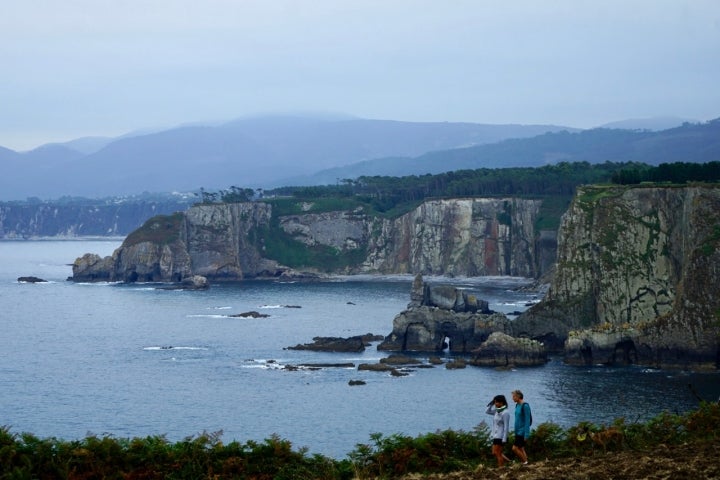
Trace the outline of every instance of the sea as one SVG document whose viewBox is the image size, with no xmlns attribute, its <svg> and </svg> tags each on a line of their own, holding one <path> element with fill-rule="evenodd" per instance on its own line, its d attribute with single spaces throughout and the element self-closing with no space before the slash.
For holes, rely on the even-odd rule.
<svg viewBox="0 0 720 480">
<path fill-rule="evenodd" d="M 534 426 L 550 421 L 567 428 L 585 420 L 602 426 L 622 417 L 627 423 L 646 421 L 662 412 L 681 413 L 697 407 L 700 399 L 717 400 L 720 395 L 720 374 L 637 367 L 567 366 L 558 357 L 539 367 L 504 369 L 469 367 L 464 369 L 414 368 L 401 377 L 356 368 L 360 363 L 376 363 L 389 353 L 377 351 L 377 341 L 360 353 L 329 353 L 287 349 L 320 336 L 346 337 L 370 333 L 383 336 L 391 333 L 393 318 L 409 304 L 412 276 L 348 276 L 312 282 L 247 281 L 213 285 L 206 291 L 165 290 L 154 284 L 76 283 L 69 281 L 72 261 L 86 253 L 109 255 L 121 244 L 121 239 L 0 241 L 0 424 L 14 433 L 73 440 L 93 436 L 124 438 L 163 436 L 172 443 L 206 433 L 219 436 L 223 442 L 263 441 L 275 435 L 308 452 L 342 460 L 361 444 L 372 444 L 372 434 L 416 436 L 447 429 L 470 431 L 490 419 L 484 407 L 493 396 L 521 389 L 533 410 Z M 425 277 L 428 282 L 451 283 L 488 301 L 491 309 L 507 313 L 522 311 L 539 298 L 525 288 L 531 280 L 507 277 L 455 278 Z M 346 364 L 353 367 L 293 368 L 303 364 Z M 20 276 L 37 276 L 47 283 L 18 283 Z M 252 311 L 264 314 L 256 318 L 232 316 Z M 448 351 L 439 353 L 446 362 L 454 358 Z"/>
</svg>

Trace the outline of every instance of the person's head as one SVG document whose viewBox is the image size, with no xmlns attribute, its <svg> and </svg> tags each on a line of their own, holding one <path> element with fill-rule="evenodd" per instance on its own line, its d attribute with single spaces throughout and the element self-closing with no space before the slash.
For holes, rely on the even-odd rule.
<svg viewBox="0 0 720 480">
<path fill-rule="evenodd" d="M 514 390 L 513 392 L 512 390 L 512 395 L 513 401 L 518 402 L 524 399 L 523 394 L 520 390 Z"/>
<path fill-rule="evenodd" d="M 503 395 L 497 395 L 493 398 L 493 402 L 494 402 L 496 407 L 507 406 L 507 401 L 505 396 Z"/>
</svg>

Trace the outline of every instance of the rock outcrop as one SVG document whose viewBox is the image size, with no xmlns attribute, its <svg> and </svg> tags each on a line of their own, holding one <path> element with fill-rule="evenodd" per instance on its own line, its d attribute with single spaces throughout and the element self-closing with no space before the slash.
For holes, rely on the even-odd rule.
<svg viewBox="0 0 720 480">
<path fill-rule="evenodd" d="M 545 364 L 548 360 L 547 352 L 543 345 L 539 342 L 525 338 L 515 338 L 501 332 L 493 332 L 484 343 L 473 352 L 473 356 L 469 363 L 476 366 L 509 367 L 535 366 Z"/>
<path fill-rule="evenodd" d="M 655 366 L 697 367 L 717 368 L 720 361 L 720 266 L 720 186 L 654 187 L 650 186 L 614 187 L 582 186 L 564 217 L 560 230 L 556 272 L 545 299 L 514 320 L 512 333 L 541 340 L 557 351 L 564 351 L 567 362 L 575 364 L 611 364 L 634 363 Z"/>
<path fill-rule="evenodd" d="M 368 333 L 368 334 L 349 337 L 314 337 L 312 343 L 301 344 L 291 347 L 286 348 L 290 350 L 305 350 L 331 352 L 360 352 L 364 351 L 369 342 L 382 340 L 383 336 L 378 336 Z"/>
<path fill-rule="evenodd" d="M 271 208 L 267 203 L 242 203 L 194 206 L 184 213 L 154 217 L 129 235 L 112 256 L 103 258 L 93 254 L 85 255 L 74 262 L 72 279 L 76 281 L 167 282 L 180 282 L 195 275 L 200 275 L 211 281 L 235 280 L 262 275 L 279 276 L 291 269 L 279 267 L 278 263 L 262 257 L 262 242 L 252 233 L 269 225 Z"/>
<path fill-rule="evenodd" d="M 460 313 L 464 312 L 489 314 L 493 313 L 489 308 L 488 302 L 478 298 L 474 295 L 465 291 L 449 285 L 432 285 L 424 283 L 422 279 L 422 275 L 417 274 L 414 280 L 411 293 L 411 301 L 408 307 L 418 307 L 422 306 L 435 307 Z"/>
<path fill-rule="evenodd" d="M 506 366 L 510 364 L 520 366 L 544 364 L 547 360 L 547 354 L 542 343 L 528 339 L 514 339 L 508 335 L 511 330 L 511 323 L 504 314 L 491 312 L 487 307 L 487 302 L 480 300 L 468 301 L 469 295 L 465 292 L 449 285 L 429 285 L 424 283 L 419 274 L 414 281 L 410 304 L 407 309 L 396 316 L 393 321 L 393 330 L 377 348 L 382 351 L 427 352 L 441 352 L 446 350 L 454 354 L 474 355 L 473 363 L 479 365 Z M 477 305 L 485 305 L 484 310 L 478 310 Z"/>
<path fill-rule="evenodd" d="M 427 201 L 409 213 L 395 219 L 386 219 L 368 215 L 360 208 L 350 211 L 312 213 L 313 204 L 302 203 L 300 210 L 306 213 L 273 217 L 270 203 L 258 202 L 195 205 L 183 213 L 154 217 L 129 235 L 118 250 L 105 259 L 87 255 L 75 261 L 72 278 L 77 281 L 176 282 L 193 275 L 202 275 L 212 282 L 260 277 L 304 278 L 322 271 L 329 273 L 418 273 L 457 276 L 500 275 L 537 277 L 549 268 L 547 259 L 555 256 L 554 232 L 535 232 L 535 226 L 542 200 L 507 198 L 477 198 Z M 282 265 L 281 258 L 309 258 L 308 251 L 326 248 L 334 257 L 346 259 L 334 267 L 327 264 Z M 289 239 L 285 247 L 276 247 L 280 236 Z"/>
<path fill-rule="evenodd" d="M 114 276 L 115 268 L 116 251 L 112 256 L 102 257 L 93 253 L 87 253 L 75 260 L 73 264 L 73 275 L 70 279 L 74 281 L 83 282 L 106 282 L 115 280 Z"/>
<path fill-rule="evenodd" d="M 159 288 L 169 290 L 205 290 L 209 288 L 209 283 L 207 278 L 200 275 L 193 275 L 188 277 L 183 278 L 179 283 L 175 283 L 169 286 L 165 285 Z"/>
</svg>

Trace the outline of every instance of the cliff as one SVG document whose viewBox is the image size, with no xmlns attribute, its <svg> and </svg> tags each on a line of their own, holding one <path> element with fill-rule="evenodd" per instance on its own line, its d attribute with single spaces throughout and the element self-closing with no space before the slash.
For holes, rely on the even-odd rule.
<svg viewBox="0 0 720 480">
<path fill-rule="evenodd" d="M 251 276 L 277 276 L 282 270 L 276 262 L 263 258 L 261 254 L 262 245 L 249 233 L 268 225 L 270 221 L 270 206 L 263 203 L 233 203 L 235 204 L 200 205 L 191 207 L 187 212 L 151 218 L 140 228 L 131 233 L 111 256 L 103 259 L 93 254 L 86 254 L 73 263 L 73 281 L 178 282 L 195 275 L 200 275 L 213 280 L 236 280 Z"/>
<path fill-rule="evenodd" d="M 654 187 L 641 185 L 636 187 L 582 186 L 563 218 L 558 239 L 557 269 L 545 298 L 516 319 L 513 325 L 513 334 L 543 340 L 550 348 L 563 351 L 567 362 L 577 364 L 616 363 L 633 363 L 657 366 L 703 366 L 715 369 L 720 361 L 720 268 L 720 190 L 719 186 Z"/>
<path fill-rule="evenodd" d="M 87 256 L 77 260 L 73 268 L 73 279 L 79 281 L 108 279 L 116 281 L 177 281 L 189 275 L 202 275 L 212 281 L 275 276 L 290 274 L 293 270 L 332 273 L 415 273 L 462 276 L 503 275 L 538 277 L 549 268 L 548 258 L 554 258 L 555 234 L 550 231 L 536 232 L 535 226 L 542 200 L 507 198 L 476 198 L 427 201 L 412 211 L 396 219 L 385 219 L 365 213 L 361 207 L 347 211 L 319 212 L 311 202 L 299 206 L 301 213 L 273 216 L 271 204 L 262 202 L 202 205 L 193 206 L 184 213 L 155 217 L 129 235 L 112 257 L 101 259 Z"/>
<path fill-rule="evenodd" d="M 428 201 L 394 220 L 368 214 L 362 207 L 341 211 L 321 211 L 313 201 L 297 204 L 298 213 L 273 215 L 273 205 L 262 202 L 196 205 L 184 213 L 154 217 L 129 235 L 118 250 L 105 259 L 89 253 L 73 263 L 74 281 L 178 282 L 198 274 L 213 281 L 326 273 L 404 273 L 459 276 L 510 275 L 538 278 L 555 268 L 546 297 L 504 328 L 504 333 L 541 341 L 549 351 L 563 353 L 567 362 L 577 364 L 623 364 L 715 368 L 720 364 L 720 219 L 720 186 L 639 186 L 581 186 L 562 220 L 559 233 L 536 230 L 542 200 L 507 198 L 446 199 Z M 395 341 L 385 341 L 387 349 L 406 349 L 410 342 L 429 340 L 435 350 L 446 333 L 428 304 L 398 315 Z M 467 353 L 491 332 L 476 328 L 472 312 L 453 312 L 462 332 L 451 347 Z M 401 334 L 408 324 L 423 325 L 410 340 Z M 557 248 L 557 263 L 550 264 Z M 423 309 L 422 319 L 412 317 Z M 439 332 L 437 338 L 427 332 Z"/>
<path fill-rule="evenodd" d="M 107 203 L 98 202 L 82 204 L 39 203 L 0 203 L 0 239 L 24 239 L 46 237 L 70 238 L 79 237 L 125 236 L 142 225 L 144 221 L 153 216 L 184 210 L 188 207 L 188 202 L 168 200 L 160 201 L 123 201 Z"/>
<path fill-rule="evenodd" d="M 538 277 L 548 265 L 540 265 L 538 239 L 541 233 L 535 231 L 535 221 L 539 213 L 541 201 L 513 198 L 477 198 L 469 199 L 434 200 L 425 202 L 413 211 L 395 220 L 386 220 L 381 223 L 379 235 L 372 237 L 368 246 L 368 255 L 361 269 L 385 273 L 416 273 L 458 276 L 489 276 L 504 275 L 528 277 Z M 555 245 L 551 241 L 550 248 L 554 252 Z M 546 235 L 554 236 L 554 232 L 546 232 Z"/>
</svg>

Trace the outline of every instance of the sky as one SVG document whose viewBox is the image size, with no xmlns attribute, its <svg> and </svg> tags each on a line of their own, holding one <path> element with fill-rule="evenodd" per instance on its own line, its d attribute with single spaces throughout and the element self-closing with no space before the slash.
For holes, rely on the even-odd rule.
<svg viewBox="0 0 720 480">
<path fill-rule="evenodd" d="M 586 129 L 618 120 L 667 116 L 703 121 L 720 117 L 720 0 L 162 0 L 0 0 L 0 146 L 22 151 L 44 144 L 88 136 L 115 136 L 139 129 L 167 127 L 196 122 L 219 122 L 246 116 L 279 113 L 338 113 L 373 119 L 488 123 L 553 124 Z"/>
</svg>

